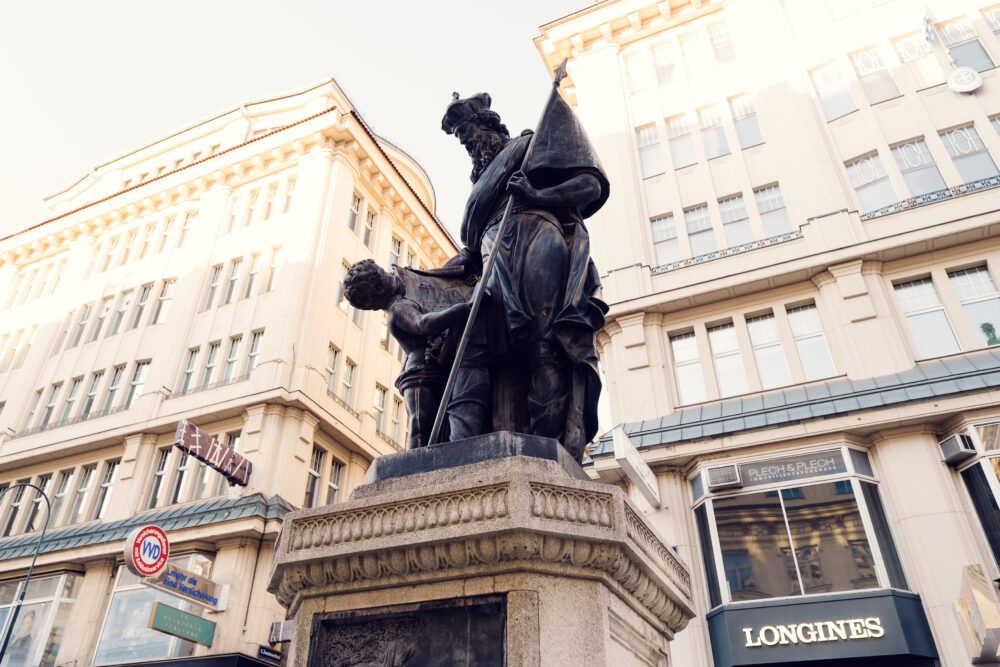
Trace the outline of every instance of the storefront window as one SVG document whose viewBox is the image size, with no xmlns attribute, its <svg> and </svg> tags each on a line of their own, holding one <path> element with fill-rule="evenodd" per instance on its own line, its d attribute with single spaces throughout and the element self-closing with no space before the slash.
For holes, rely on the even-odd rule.
<svg viewBox="0 0 1000 667">
<path fill-rule="evenodd" d="M 139 578 L 123 567 L 119 572 L 94 659 L 96 665 L 190 656 L 194 654 L 196 644 L 147 628 L 152 607 L 155 602 L 161 602 L 172 607 L 198 615 L 202 614 L 199 606 L 167 593 L 152 589 L 140 583 Z M 207 577 L 211 573 L 212 559 L 200 554 L 190 554 L 169 559 L 171 564 Z"/>
<path fill-rule="evenodd" d="M 709 595 L 712 607 L 722 603 L 887 587 L 907 588 L 875 483 L 857 478 L 873 474 L 865 452 L 841 449 L 739 465 L 745 486 L 766 485 L 765 490 L 725 491 L 709 497 L 694 509 L 709 583 Z M 760 477 L 762 473 L 770 475 L 774 483 Z M 717 549 L 719 561 L 710 563 Z M 854 471 L 846 467 L 849 460 Z M 714 575 L 721 567 L 721 576 Z"/>
<path fill-rule="evenodd" d="M 82 576 L 68 573 L 63 575 L 38 578 L 32 578 L 25 593 L 24 602 L 17 615 L 5 655 L 0 663 L 4 667 L 36 666 L 53 667 L 60 648 L 72 606 L 77 596 Z M 0 582 L 0 627 L 4 633 L 24 581 Z"/>
</svg>

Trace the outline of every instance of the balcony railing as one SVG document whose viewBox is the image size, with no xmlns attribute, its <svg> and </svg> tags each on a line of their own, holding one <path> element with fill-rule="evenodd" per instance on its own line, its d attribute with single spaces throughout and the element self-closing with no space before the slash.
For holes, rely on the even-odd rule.
<svg viewBox="0 0 1000 667">
<path fill-rule="evenodd" d="M 332 392 L 328 390 L 327 393 L 333 400 L 339 404 L 347 411 L 355 417 L 360 419 L 360 413 L 354 409 L 346 402 L 339 396 Z"/>
<path fill-rule="evenodd" d="M 860 219 L 864 221 L 908 210 L 940 201 L 1000 187 L 1000 174 L 971 182 L 923 194 L 902 200 L 896 203 L 871 211 L 862 214 Z"/>
<path fill-rule="evenodd" d="M 65 419 L 17 431 L 12 438 L 13 439 L 35 434 L 78 423 L 121 412 L 126 410 L 130 407 L 122 404 L 117 406 L 102 410 L 91 412 L 85 415 Z"/>
<path fill-rule="evenodd" d="M 376 435 L 381 439 L 390 445 L 397 450 L 401 450 L 402 448 L 401 444 L 397 440 L 391 436 L 379 430 L 376 430 Z"/>
<path fill-rule="evenodd" d="M 653 269 L 652 274 L 659 274 L 735 255 L 801 238 L 802 234 L 797 230 L 778 235 L 703 254 L 698 256 L 673 262 L 659 266 Z"/>
</svg>

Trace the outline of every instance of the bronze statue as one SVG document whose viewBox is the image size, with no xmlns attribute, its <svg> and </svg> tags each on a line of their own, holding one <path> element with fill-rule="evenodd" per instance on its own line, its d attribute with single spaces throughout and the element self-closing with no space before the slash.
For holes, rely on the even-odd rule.
<svg viewBox="0 0 1000 667">
<path fill-rule="evenodd" d="M 404 392 L 411 418 L 410 447 L 436 443 L 446 427 L 450 441 L 502 430 L 555 438 L 579 461 L 597 430 L 597 402 L 601 386 L 593 336 L 603 325 L 607 307 L 599 297 L 600 281 L 589 252 L 589 235 L 582 221 L 604 205 L 610 186 L 586 135 L 571 109 L 558 93 L 558 85 L 565 72 L 561 67 L 538 128 L 512 139 L 485 92 L 461 100 L 456 92 L 442 120 L 442 130 L 457 137 L 473 159 L 472 188 L 461 227 L 462 251 L 438 270 L 420 272 L 396 267 L 397 277 L 384 273 L 372 262 L 349 272 L 348 300 L 357 307 L 389 310 L 390 329 L 407 352 L 407 361 L 396 385 Z M 481 278 L 470 304 L 452 287 Z M 434 427 L 428 430 L 428 405 L 444 394 Z M 422 290 L 406 288 L 406 281 L 450 280 Z M 452 374 L 442 383 L 444 372 L 450 365 Z"/>
</svg>

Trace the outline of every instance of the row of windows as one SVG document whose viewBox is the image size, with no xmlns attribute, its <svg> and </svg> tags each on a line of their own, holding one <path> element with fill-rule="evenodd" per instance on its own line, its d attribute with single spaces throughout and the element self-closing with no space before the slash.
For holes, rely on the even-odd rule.
<svg viewBox="0 0 1000 667">
<path fill-rule="evenodd" d="M 704 154 L 709 160 L 731 153 L 727 129 L 734 135 L 741 150 L 764 143 L 752 99 L 749 95 L 741 95 L 729 99 L 727 105 L 714 105 L 696 110 Z M 668 140 L 669 151 L 674 169 L 680 169 L 698 163 L 691 121 L 685 113 L 666 118 L 665 123 Z M 647 178 L 664 173 L 659 131 L 656 125 L 647 125 L 635 129 L 642 177 Z"/>
<path fill-rule="evenodd" d="M 652 68 L 645 52 L 635 53 L 625 59 L 625 69 L 629 91 L 633 93 L 640 93 L 658 86 L 668 86 L 681 82 L 693 75 L 736 60 L 736 54 L 727 22 L 721 19 L 704 27 L 700 26 L 679 36 L 676 45 L 671 41 L 664 41 L 652 47 Z M 677 67 L 678 60 L 684 63 L 684 72 Z"/>
<path fill-rule="evenodd" d="M 37 326 L 33 326 L 29 329 L 21 329 L 11 333 L 4 334 L 0 339 L 0 373 L 7 371 L 11 366 L 15 371 L 22 366 L 37 333 Z"/>
<path fill-rule="evenodd" d="M 157 450 L 153 472 L 145 502 L 145 508 L 150 509 L 190 501 L 206 499 L 224 494 L 228 487 L 228 482 L 222 474 L 194 457 L 176 447 L 168 446 Z M 221 447 L 238 451 L 241 435 L 241 431 L 232 431 L 214 436 Z"/>
<path fill-rule="evenodd" d="M 229 304 L 238 299 L 247 299 L 254 295 L 259 288 L 261 293 L 271 292 L 275 284 L 281 251 L 281 246 L 271 249 L 270 260 L 263 283 L 258 285 L 259 275 L 263 267 L 260 253 L 253 253 L 248 258 L 238 257 L 232 259 L 227 263 L 220 263 L 211 267 L 204 297 L 201 303 L 201 310 L 208 310 L 215 305 L 221 306 Z M 238 284 L 242 278 L 243 283 L 241 289 Z M 216 305 L 217 293 L 220 297 Z"/>
<path fill-rule="evenodd" d="M 962 347 L 955 335 L 951 322 L 964 320 L 971 328 L 980 347 L 1000 345 L 998 334 L 1000 327 L 1000 292 L 994 279 L 987 266 L 982 265 L 947 271 L 947 285 L 953 295 L 961 305 L 962 314 L 950 312 L 942 302 L 933 278 L 925 277 L 900 281 L 894 284 L 895 293 L 921 359 L 959 353 Z"/>
<path fill-rule="evenodd" d="M 113 488 L 118 476 L 120 459 L 116 458 L 85 464 L 53 473 L 43 473 L 36 476 L 0 484 L 0 492 L 17 483 L 32 483 L 43 491 L 50 499 L 51 506 L 48 525 L 48 529 L 104 518 L 111 501 Z M 45 509 L 42 496 L 35 490 L 23 486 L 12 489 L 5 497 L 5 510 L 0 528 L 0 536 L 4 537 L 21 533 L 29 533 L 41 529 L 45 522 Z"/>
<path fill-rule="evenodd" d="M 727 246 L 731 248 L 754 241 L 750 218 L 742 192 L 717 200 L 718 212 Z M 778 183 L 753 189 L 753 194 L 765 238 L 771 238 L 791 231 L 792 227 Z M 691 258 L 717 251 L 716 233 L 708 203 L 684 209 L 684 229 Z M 680 259 L 684 254 L 673 213 L 653 217 L 650 222 L 657 265 L 661 266 Z"/>
<path fill-rule="evenodd" d="M 182 157 L 174 159 L 170 166 L 171 171 L 179 169 L 186 164 L 194 163 L 201 159 L 203 155 L 207 157 L 214 155 L 219 151 L 221 144 L 212 144 L 206 152 L 199 150 L 193 152 L 188 158 Z M 131 178 L 125 179 L 122 184 L 122 189 L 126 189 L 133 185 L 138 185 L 148 180 L 150 176 L 157 177 L 163 175 L 168 170 L 168 164 L 162 164 L 151 171 L 141 172 L 136 176 Z"/>
<path fill-rule="evenodd" d="M 15 278 L 7 297 L 4 307 L 9 308 L 53 293 L 58 286 L 67 262 L 67 257 L 59 260 L 48 261 L 43 267 L 40 262 L 22 269 Z"/>
<path fill-rule="evenodd" d="M 327 364 L 324 370 L 328 395 L 334 398 L 340 403 L 353 411 L 354 388 L 357 369 L 357 364 L 345 355 L 341 369 L 342 352 L 331 342 L 328 346 Z M 389 391 L 383 386 L 376 383 L 375 388 L 372 414 L 375 419 L 377 434 L 397 447 L 405 440 L 404 412 L 402 399 L 395 395 L 392 396 L 392 404 L 387 418 L 387 403 Z"/>
<path fill-rule="evenodd" d="M 45 388 L 38 389 L 32 396 L 29 410 L 23 423 L 22 432 L 41 430 L 105 415 L 130 408 L 142 393 L 151 361 L 141 360 L 133 363 L 131 376 L 122 401 L 117 403 L 126 375 L 127 364 L 119 364 L 110 369 L 94 371 L 88 379 L 82 375 L 71 379 L 68 383 L 56 382 Z M 106 374 L 108 378 L 103 395 L 99 398 Z"/>
<path fill-rule="evenodd" d="M 341 499 L 343 481 L 344 463 L 338 460 L 332 453 L 314 442 L 307 477 L 302 508 L 309 508 L 337 502 Z"/>
<path fill-rule="evenodd" d="M 278 189 L 280 181 L 276 179 L 271 181 L 264 186 L 264 198 L 262 204 L 260 200 L 262 190 L 260 186 L 250 189 L 244 202 L 242 196 L 238 194 L 232 198 L 229 207 L 229 212 L 224 233 L 229 233 L 239 228 L 248 227 L 257 222 L 265 222 L 269 220 L 279 207 Z M 280 211 L 282 215 L 290 211 L 298 176 L 294 174 L 285 178 L 285 186 L 280 201 Z"/>
<path fill-rule="evenodd" d="M 934 153 L 943 149 L 951 160 L 963 183 L 972 183 L 1000 175 L 996 165 L 974 124 L 971 123 L 937 133 L 940 144 L 932 142 L 933 148 L 929 147 L 924 137 L 918 137 L 890 146 L 890 153 L 912 198 L 936 192 L 936 199 L 947 198 L 951 195 L 934 159 Z M 891 183 L 878 150 L 845 163 L 851 183 L 857 195 L 862 212 L 867 213 L 892 205 L 900 199 Z M 1000 134 L 1000 117 L 993 117 L 991 122 L 995 130 Z"/>
<path fill-rule="evenodd" d="M 223 385 L 248 378 L 258 361 L 264 330 L 250 332 L 249 343 L 245 357 L 241 357 L 244 338 L 242 334 L 231 336 L 227 341 L 224 361 L 220 356 L 223 342 L 219 340 L 210 342 L 205 346 L 205 352 L 202 356 L 202 346 L 196 346 L 188 349 L 185 366 L 176 395 L 182 395 Z M 201 366 L 200 379 L 196 377 L 200 357 L 203 357 Z M 220 362 L 224 365 L 220 376 L 215 374 Z"/>
<path fill-rule="evenodd" d="M 804 381 L 810 381 L 831 377 L 836 373 L 816 306 L 810 303 L 745 316 L 738 330 L 733 319 L 706 327 L 708 348 L 720 398 L 749 393 L 750 387 L 740 342 L 751 349 L 761 388 L 765 390 L 793 384 L 790 362 L 800 364 Z M 709 399 L 703 368 L 702 350 L 704 345 L 694 331 L 669 333 L 669 344 L 680 405 L 703 402 Z"/>
<path fill-rule="evenodd" d="M 99 274 L 124 265 L 131 261 L 138 261 L 149 255 L 159 254 L 167 248 L 173 235 L 176 214 L 165 216 L 162 222 L 150 221 L 145 224 L 108 237 L 95 251 L 94 258 L 86 274 L 90 276 Z M 198 214 L 197 209 L 184 212 L 183 222 L 178 232 L 175 247 L 180 248 L 185 245 Z"/>
</svg>

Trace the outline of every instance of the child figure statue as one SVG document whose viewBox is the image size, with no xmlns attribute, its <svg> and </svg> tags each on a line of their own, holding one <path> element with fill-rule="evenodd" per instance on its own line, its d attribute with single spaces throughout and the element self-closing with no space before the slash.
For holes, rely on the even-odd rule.
<svg viewBox="0 0 1000 667">
<path fill-rule="evenodd" d="M 398 342 L 405 354 L 404 366 L 394 385 L 403 395 L 409 418 L 409 433 L 405 448 L 410 449 L 427 445 L 451 360 L 449 356 L 448 332 L 452 330 L 460 334 L 470 309 L 469 301 L 462 301 L 436 311 L 427 306 L 439 305 L 432 295 L 444 296 L 441 290 L 428 289 L 428 283 L 436 282 L 430 271 L 420 272 L 397 267 L 397 273 L 390 274 L 383 270 L 371 258 L 354 263 L 344 278 L 344 294 L 350 305 L 365 310 L 386 310 L 389 331 Z M 408 294 L 407 286 L 399 275 L 399 271 L 428 278 L 419 291 L 425 296 L 432 294 L 431 304 L 419 302 L 417 296 Z M 454 298 L 455 289 L 446 290 Z"/>
</svg>

